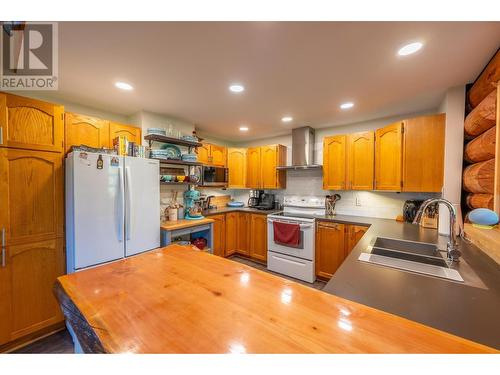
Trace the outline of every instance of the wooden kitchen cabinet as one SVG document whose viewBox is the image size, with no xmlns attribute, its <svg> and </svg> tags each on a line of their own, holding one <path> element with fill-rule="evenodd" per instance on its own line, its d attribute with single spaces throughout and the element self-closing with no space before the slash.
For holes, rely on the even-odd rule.
<svg viewBox="0 0 500 375">
<path fill-rule="evenodd" d="M 261 189 L 282 189 L 286 188 L 286 170 L 279 170 L 275 167 L 281 166 L 286 164 L 286 147 L 282 145 L 269 145 L 261 147 Z"/>
<path fill-rule="evenodd" d="M 247 187 L 253 189 L 261 189 L 261 148 L 259 147 L 247 148 Z"/>
<path fill-rule="evenodd" d="M 316 272 L 316 276 L 320 278 L 327 279 L 331 278 L 332 276 L 339 267 L 345 258 L 345 225 L 343 224 L 328 222 L 317 222 L 316 239 L 316 247 L 315 251 L 316 259 L 315 264 Z"/>
<path fill-rule="evenodd" d="M 47 151 L 63 152 L 64 119 L 64 107 L 34 99 L 8 94 L 0 93 L 0 147 L 5 147 Z"/>
<path fill-rule="evenodd" d="M 225 214 L 214 215 L 209 217 L 214 220 L 213 227 L 213 255 L 224 256 L 225 252 L 226 232 L 226 225 Z"/>
<path fill-rule="evenodd" d="M 0 230 L 5 227 L 5 237 L 7 245 L 25 243 L 30 243 L 63 236 L 64 210 L 63 174 L 62 163 L 62 154 L 58 153 L 5 148 L 0 148 Z"/>
<path fill-rule="evenodd" d="M 5 267 L 0 268 L 0 295 L 2 299 L 0 310 L 0 345 L 18 339 L 47 327 L 53 326 L 63 321 L 62 313 L 52 291 L 56 278 L 64 274 L 65 264 L 63 246 L 63 237 L 44 241 L 7 246 Z"/>
<path fill-rule="evenodd" d="M 237 243 L 237 252 L 244 255 L 249 256 L 249 245 L 250 225 L 250 214 L 243 212 L 238 212 L 238 220 Z"/>
<path fill-rule="evenodd" d="M 260 261 L 267 262 L 267 216 L 262 214 L 250 214 L 250 257 Z"/>
<path fill-rule="evenodd" d="M 211 147 L 211 164 L 215 165 L 216 166 L 226 167 L 227 163 L 227 148 L 223 146 L 220 146 L 212 144 Z"/>
<path fill-rule="evenodd" d="M 439 115 L 422 116 L 404 121 L 403 168 L 403 191 L 412 192 L 441 192 L 443 184 L 444 172 L 444 150 L 445 128 L 445 114 L 437 114 Z"/>
<path fill-rule="evenodd" d="M 286 165 L 286 147 L 282 145 L 267 145 L 265 146 L 249 148 L 247 150 L 247 188 L 258 189 L 282 189 L 286 188 L 286 171 L 275 168 L 278 166 Z"/>
<path fill-rule="evenodd" d="M 232 255 L 238 251 L 238 239 L 239 217 L 238 212 L 230 212 L 226 214 L 225 221 L 225 239 L 226 237 L 225 244 L 225 251 L 224 256 L 228 257 Z"/>
<path fill-rule="evenodd" d="M 323 190 L 346 190 L 346 142 L 347 138 L 346 135 L 335 135 L 337 136 L 325 137 L 323 143 Z"/>
<path fill-rule="evenodd" d="M 131 125 L 127 125 L 111 121 L 109 123 L 109 137 L 111 145 L 112 146 L 113 139 L 119 136 L 125 136 L 129 142 L 134 142 L 139 145 L 142 144 L 142 132 L 140 128 Z"/>
<path fill-rule="evenodd" d="M 247 148 L 229 148 L 227 153 L 228 175 L 229 173 L 228 182 L 228 188 L 235 189 L 242 189 L 246 188 L 246 176 L 247 164 L 246 166 Z"/>
<path fill-rule="evenodd" d="M 78 114 L 66 112 L 65 115 L 65 152 L 69 152 L 72 146 L 84 145 L 97 148 L 108 147 L 112 147 L 110 139 L 109 121 Z"/>
<path fill-rule="evenodd" d="M 372 131 L 351 134 L 348 136 L 347 155 L 347 180 L 348 189 L 353 190 L 373 190 L 374 172 L 374 132 Z"/>
<path fill-rule="evenodd" d="M 347 257 L 356 245 L 366 232 L 369 228 L 365 226 L 355 225 L 347 225 L 345 235 L 346 233 L 345 244 L 346 244 L 345 249 L 345 257 Z"/>
<path fill-rule="evenodd" d="M 210 146 L 210 144 L 204 143 L 203 142 L 202 146 L 196 148 L 198 162 L 202 163 L 203 164 L 209 164 Z"/>
<path fill-rule="evenodd" d="M 198 161 L 204 164 L 218 166 L 222 167 L 226 167 L 227 163 L 227 149 L 226 147 L 208 143 L 203 143 L 203 145 L 197 148 L 198 157 Z"/>
<path fill-rule="evenodd" d="M 402 188 L 402 176 L 401 172 L 403 151 L 402 153 L 402 142 L 403 122 L 397 122 L 375 131 L 375 190 L 391 190 L 400 191 Z"/>
<path fill-rule="evenodd" d="M 445 114 L 438 114 L 409 119 L 392 124 L 376 131 L 375 142 L 375 189 L 414 192 L 441 192 L 443 184 L 444 162 Z"/>
</svg>

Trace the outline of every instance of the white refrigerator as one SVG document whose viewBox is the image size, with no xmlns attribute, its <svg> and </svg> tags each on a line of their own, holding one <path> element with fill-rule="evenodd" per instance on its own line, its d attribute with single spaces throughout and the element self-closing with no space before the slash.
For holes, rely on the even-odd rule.
<svg viewBox="0 0 500 375">
<path fill-rule="evenodd" d="M 112 261 L 160 247 L 160 217 L 159 164 L 157 160 L 76 151 L 68 154 L 66 161 L 66 228 L 67 272 L 72 273 L 79 270 Z"/>
</svg>

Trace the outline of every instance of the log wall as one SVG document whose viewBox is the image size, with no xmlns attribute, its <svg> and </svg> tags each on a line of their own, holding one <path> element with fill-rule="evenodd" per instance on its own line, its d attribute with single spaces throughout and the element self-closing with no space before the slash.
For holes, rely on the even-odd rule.
<svg viewBox="0 0 500 375">
<path fill-rule="evenodd" d="M 497 149 L 497 105 L 498 92 L 497 87 L 500 77 L 500 53 L 498 49 L 494 56 L 467 93 L 468 108 L 472 109 L 466 117 L 464 125 L 465 138 L 471 140 L 465 145 L 464 154 L 464 160 L 471 165 L 466 166 L 463 172 L 463 189 L 467 192 L 466 199 L 466 204 L 469 209 L 482 208 L 495 209 L 495 169 Z"/>
</svg>

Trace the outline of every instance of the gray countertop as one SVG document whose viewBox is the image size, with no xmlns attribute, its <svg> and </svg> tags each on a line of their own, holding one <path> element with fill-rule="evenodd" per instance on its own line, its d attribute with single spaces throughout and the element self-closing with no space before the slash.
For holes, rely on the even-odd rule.
<svg viewBox="0 0 500 375">
<path fill-rule="evenodd" d="M 367 251 L 367 247 L 375 237 L 384 237 L 425 242 L 438 244 L 441 249 L 446 249 L 447 237 L 438 235 L 436 230 L 423 228 L 407 223 L 401 223 L 394 220 L 344 215 L 315 216 L 318 220 L 369 226 L 367 231 L 325 287 L 323 291 L 439 329 L 495 348 L 500 349 L 500 266 L 475 246 L 458 239 L 463 261 L 457 268 L 462 275 L 461 267 L 467 264 L 479 280 L 483 287 L 473 286 L 363 262 L 357 260 L 361 252 Z M 246 207 L 242 208 L 221 207 L 217 209 L 204 211 L 205 216 L 237 211 L 265 214 L 272 214 L 280 211 L 263 211 Z"/>
<path fill-rule="evenodd" d="M 362 262 L 357 260 L 360 253 L 366 251 L 369 244 L 376 237 L 381 237 L 437 243 L 441 249 L 446 248 L 447 237 L 437 235 L 437 230 L 427 229 L 407 223 L 400 223 L 393 220 L 341 215 L 336 215 L 329 217 L 322 217 L 318 219 L 345 223 L 371 226 L 325 287 L 323 291 L 415 321 L 495 348 L 500 349 L 500 266 L 475 246 L 458 239 L 463 261 L 458 266 L 458 272 L 468 265 L 483 286 L 478 287 Z"/>
</svg>

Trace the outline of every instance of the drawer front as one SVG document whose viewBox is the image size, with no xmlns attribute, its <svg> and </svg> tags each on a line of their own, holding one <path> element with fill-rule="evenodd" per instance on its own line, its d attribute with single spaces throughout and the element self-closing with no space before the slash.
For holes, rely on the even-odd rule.
<svg viewBox="0 0 500 375">
<path fill-rule="evenodd" d="M 267 259 L 267 268 L 272 271 L 312 283 L 315 281 L 315 277 L 314 262 L 306 260 L 300 259 L 277 253 L 269 251 Z"/>
</svg>

